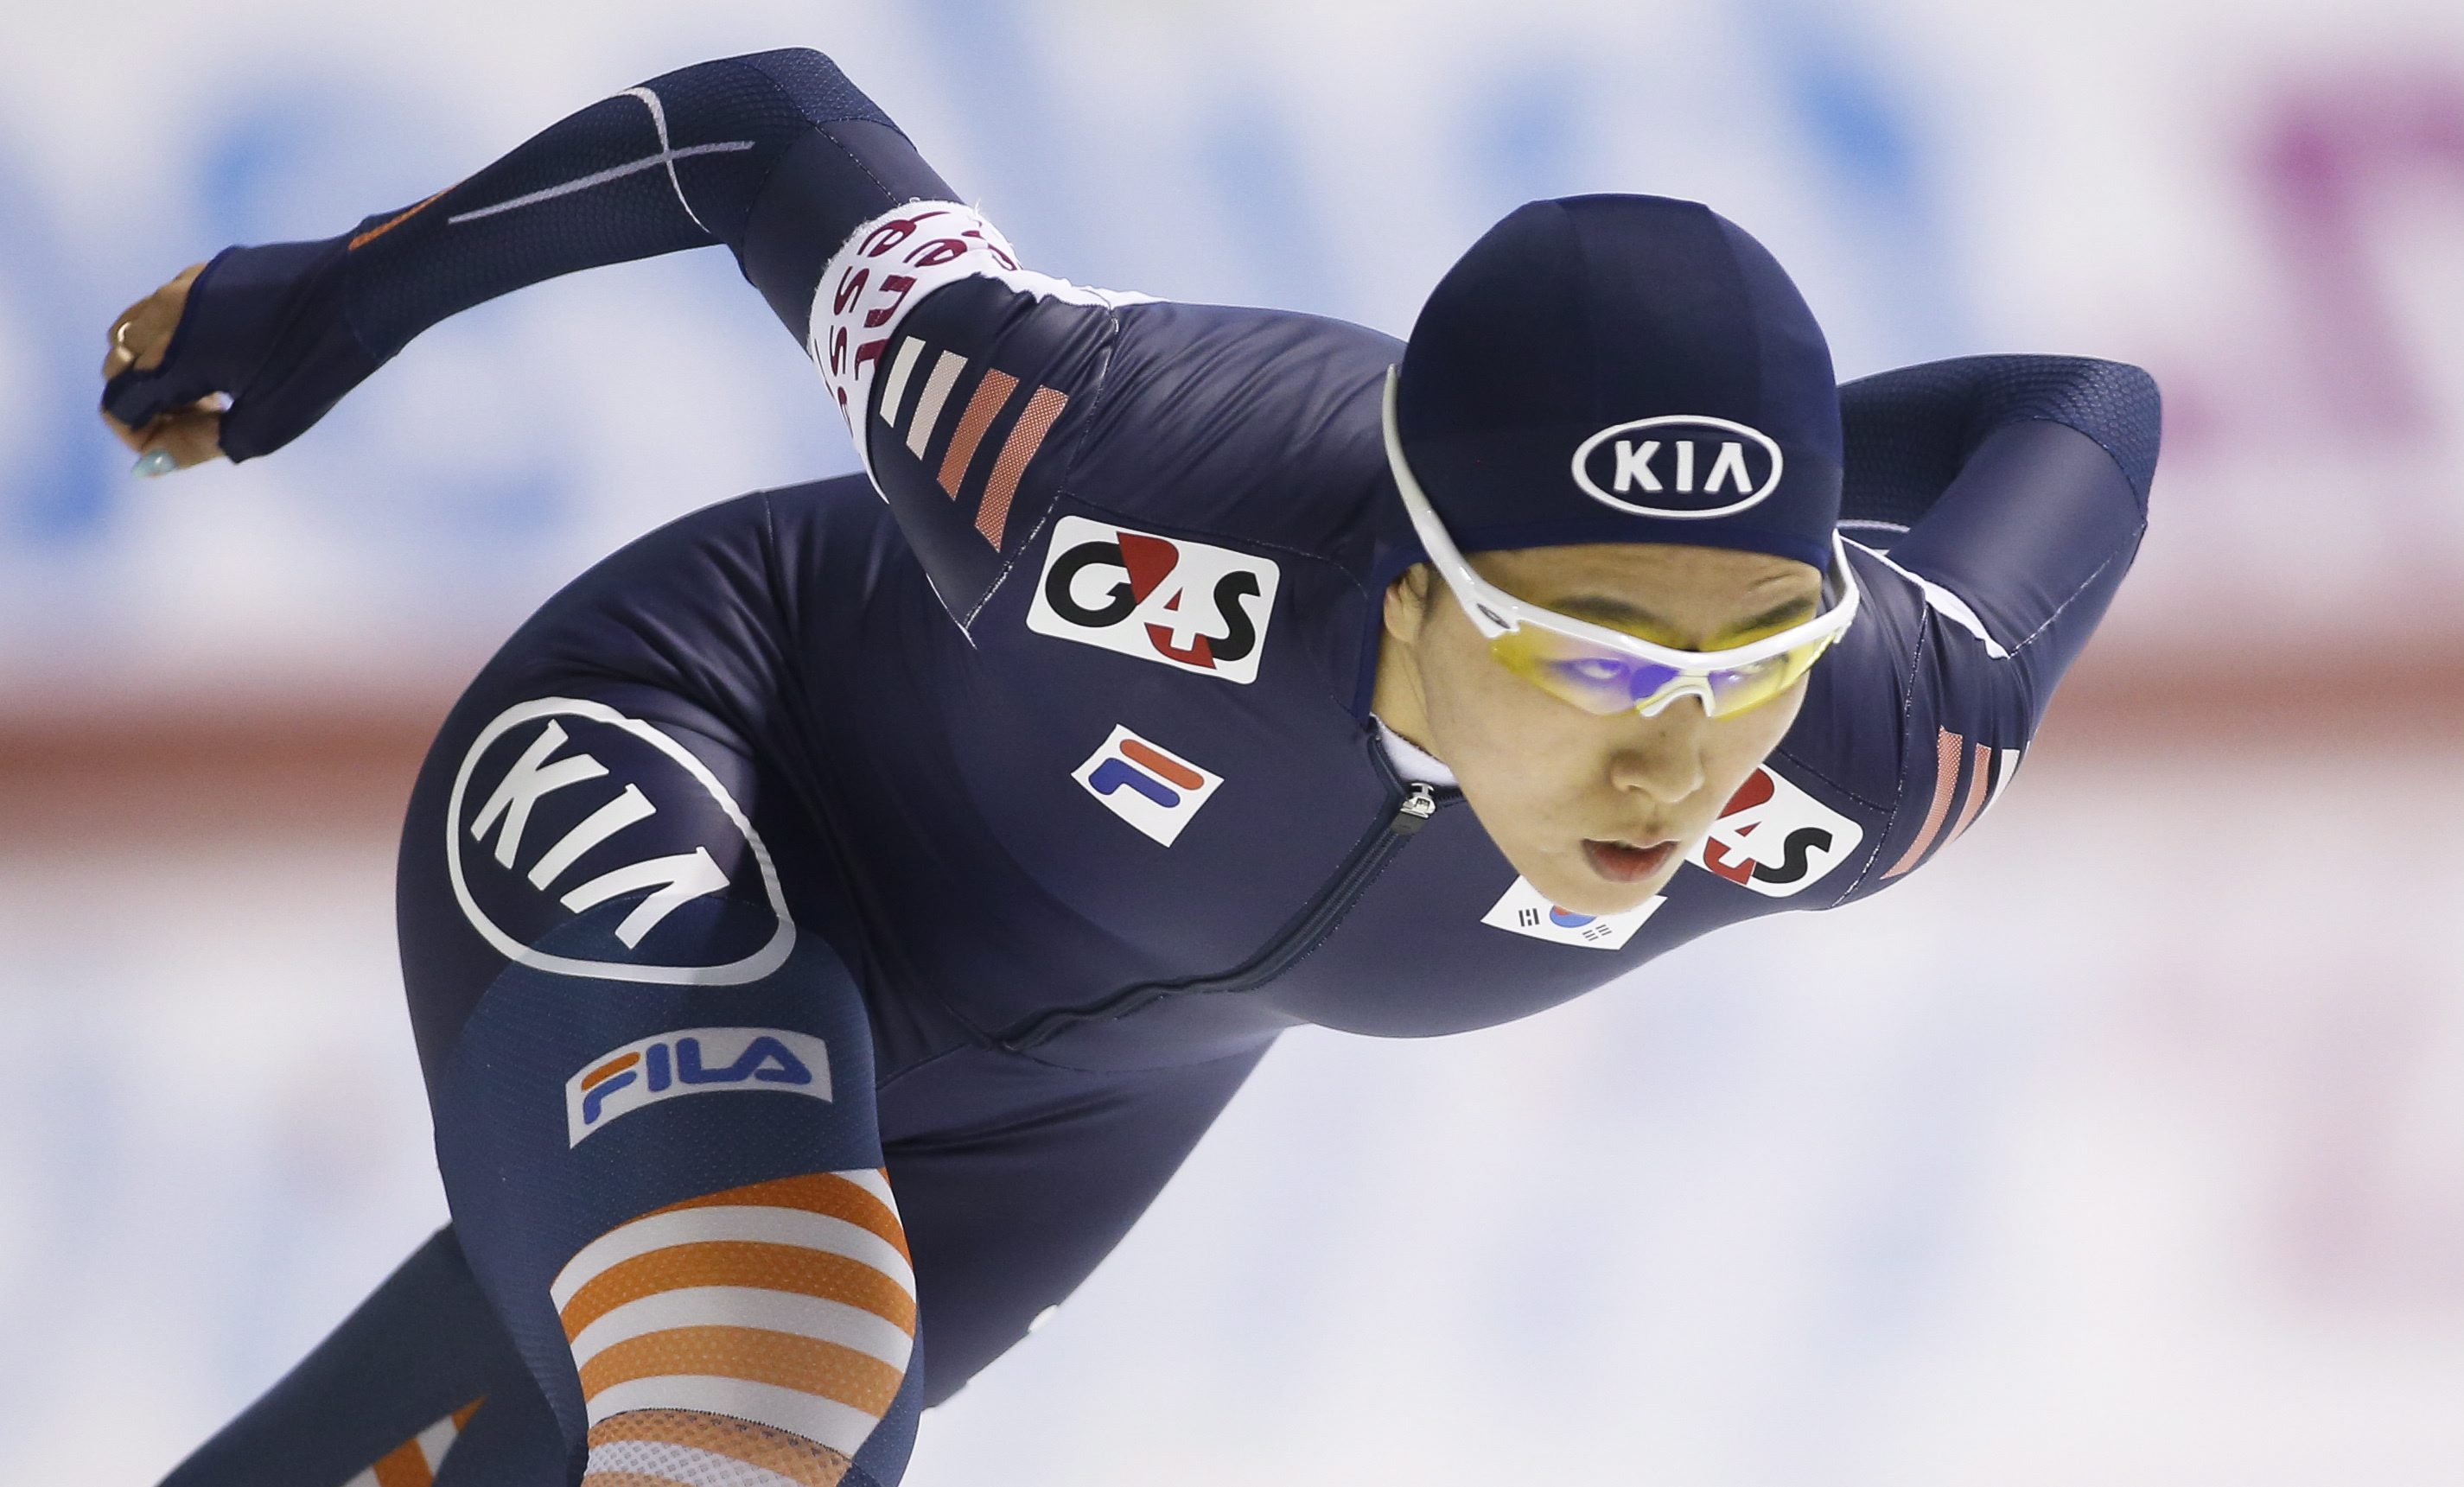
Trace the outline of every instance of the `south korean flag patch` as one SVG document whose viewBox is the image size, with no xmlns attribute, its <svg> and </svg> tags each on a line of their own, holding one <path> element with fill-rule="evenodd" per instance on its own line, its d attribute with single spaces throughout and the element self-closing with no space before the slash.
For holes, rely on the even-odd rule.
<svg viewBox="0 0 2464 1487">
<path fill-rule="evenodd" d="M 1555 943 L 1606 951 L 1621 950 L 1638 930 L 1661 908 L 1665 900 L 1657 894 L 1633 909 L 1606 915 L 1586 915 L 1557 907 L 1520 876 L 1481 920 L 1484 925 Z"/>
</svg>

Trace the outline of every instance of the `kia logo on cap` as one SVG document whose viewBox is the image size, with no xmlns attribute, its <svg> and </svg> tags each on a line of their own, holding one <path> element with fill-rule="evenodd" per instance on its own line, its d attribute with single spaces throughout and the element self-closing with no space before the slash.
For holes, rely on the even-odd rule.
<svg viewBox="0 0 2464 1487">
<path fill-rule="evenodd" d="M 1673 519 L 1711 519 L 1746 511 L 1767 499 L 1778 487 L 1785 461 L 1775 441 L 1749 426 L 1706 416 L 1670 415 L 1616 425 L 1593 434 L 1576 448 L 1572 461 L 1573 477 L 1585 492 L 1606 505 L 1638 514 Z"/>
</svg>

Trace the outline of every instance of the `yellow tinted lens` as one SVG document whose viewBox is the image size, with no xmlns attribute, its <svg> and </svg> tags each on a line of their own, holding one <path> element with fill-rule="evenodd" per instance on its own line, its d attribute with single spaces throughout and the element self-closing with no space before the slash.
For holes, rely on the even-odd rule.
<svg viewBox="0 0 2464 1487">
<path fill-rule="evenodd" d="M 1828 637 L 1743 667 L 1691 670 L 1645 660 L 1530 625 L 1492 638 L 1490 647 L 1501 663 L 1543 690 L 1587 712 L 1602 716 L 1647 706 L 1676 686 L 1699 678 L 1709 689 L 1708 714 L 1722 718 L 1744 712 L 1780 696 L 1806 673 L 1831 643 Z"/>
<path fill-rule="evenodd" d="M 1729 717 L 1748 711 L 1780 696 L 1801 679 L 1828 646 L 1832 637 L 1826 637 L 1742 667 L 1714 668 L 1705 673 L 1713 700 L 1708 710 L 1711 716 Z"/>
<path fill-rule="evenodd" d="M 1682 674 L 1678 669 L 1528 625 L 1491 639 L 1490 649 L 1507 667 L 1551 695 L 1595 715 L 1607 715 L 1631 709 L 1656 695 Z"/>
</svg>

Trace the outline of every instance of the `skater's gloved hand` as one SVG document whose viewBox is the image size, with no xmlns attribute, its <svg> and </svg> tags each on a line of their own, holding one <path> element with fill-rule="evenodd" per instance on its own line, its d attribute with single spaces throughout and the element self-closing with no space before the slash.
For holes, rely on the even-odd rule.
<svg viewBox="0 0 2464 1487">
<path fill-rule="evenodd" d="M 341 306 L 347 243 L 340 239 L 229 249 L 205 265 L 192 266 L 115 319 L 103 369 L 102 416 L 118 436 L 140 453 L 137 473 L 162 474 L 222 456 L 237 461 L 272 452 L 303 432 L 385 360 L 366 351 L 349 325 Z"/>
<path fill-rule="evenodd" d="M 190 288 L 207 266 L 201 262 L 188 267 L 151 295 L 123 311 L 108 331 L 109 348 L 101 370 L 107 388 L 102 418 L 117 436 L 140 453 L 139 472 L 153 474 L 198 464 L 219 455 L 219 428 L 224 399 L 209 397 L 155 413 L 134 426 L 112 414 L 111 380 L 133 371 L 141 376 L 158 371 L 186 306 Z"/>
</svg>

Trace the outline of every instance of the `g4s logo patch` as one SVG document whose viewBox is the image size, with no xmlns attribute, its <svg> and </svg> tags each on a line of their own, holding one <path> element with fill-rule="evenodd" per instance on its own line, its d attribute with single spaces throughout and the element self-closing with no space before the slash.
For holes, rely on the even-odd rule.
<svg viewBox="0 0 2464 1487">
<path fill-rule="evenodd" d="M 1826 805 L 1767 766 L 1758 767 L 1729 801 L 1688 861 L 1717 876 L 1766 896 L 1789 897 L 1807 889 L 1848 858 L 1861 842 L 1863 830 L 1857 821 Z"/>
<path fill-rule="evenodd" d="M 1281 572 L 1274 561 L 1187 539 L 1163 537 L 1070 515 L 1057 521 L 1026 622 L 1032 631 L 1246 685 L 1257 677 Z"/>
</svg>

